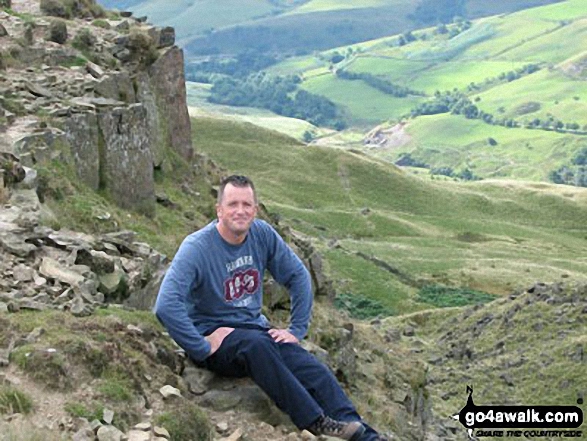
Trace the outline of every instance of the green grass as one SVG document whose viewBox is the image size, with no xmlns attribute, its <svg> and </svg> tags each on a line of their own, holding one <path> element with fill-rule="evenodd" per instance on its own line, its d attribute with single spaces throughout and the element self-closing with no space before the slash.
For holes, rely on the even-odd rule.
<svg viewBox="0 0 587 441">
<path fill-rule="evenodd" d="M 387 37 L 337 48 L 341 54 L 348 54 L 349 47 L 354 49 L 338 66 L 353 72 L 369 73 L 432 95 L 435 91 L 464 90 L 481 110 L 491 113 L 497 119 L 512 118 L 522 125 L 537 119 L 552 117 L 565 123 L 576 123 L 583 127 L 587 122 L 583 104 L 587 98 L 587 88 L 581 80 L 585 74 L 580 72 L 584 63 L 584 47 L 573 42 L 582 41 L 587 25 L 587 14 L 580 1 L 572 0 L 476 20 L 470 29 L 450 39 L 445 35 L 436 35 L 433 28 L 416 31 L 415 36 L 427 35 L 425 41 L 420 39 L 401 47 L 397 46 L 395 37 Z M 331 140 L 334 147 L 358 149 L 382 159 L 396 161 L 401 154 L 412 152 L 420 159 L 434 167 L 450 166 L 457 171 L 468 168 L 482 178 L 501 177 L 546 181 L 550 172 L 569 162 L 575 152 L 584 145 L 584 137 L 543 131 L 511 130 L 445 115 L 431 117 L 421 117 L 409 122 L 407 133 L 412 141 L 405 145 L 388 149 L 364 148 L 360 140 L 345 141 L 343 136 L 331 135 L 320 141 L 323 146 Z M 288 68 L 303 75 L 303 89 L 326 96 L 346 111 L 353 129 L 366 131 L 382 121 L 397 122 L 425 98 L 393 99 L 359 81 L 349 82 L 338 78 L 327 70 L 324 61 L 331 50 L 272 67 L 274 72 L 286 72 Z M 516 70 L 529 63 L 539 64 L 543 70 L 508 83 L 496 80 L 501 75 Z M 467 91 L 471 83 L 483 86 L 482 92 Z M 484 8 L 480 1 L 467 6 L 477 11 Z M 530 113 L 524 113 L 530 102 L 540 109 Z M 487 146 L 489 137 L 499 142 L 496 147 Z"/>
<path fill-rule="evenodd" d="M 494 300 L 496 296 L 466 288 L 452 288 L 441 285 L 426 285 L 419 290 L 418 295 L 418 300 L 439 307 L 456 307 L 469 305 L 486 303 Z"/>
<path fill-rule="evenodd" d="M 303 83 L 301 87 L 312 93 L 323 95 L 347 111 L 355 124 L 373 124 L 390 119 L 396 119 L 409 112 L 420 99 L 414 97 L 398 98 L 383 93 L 361 81 L 351 81 L 338 78 L 331 74 L 313 78 Z"/>
<path fill-rule="evenodd" d="M 578 122 L 582 128 L 587 122 L 587 115 L 584 110 L 587 99 L 587 84 L 583 81 L 571 81 L 567 75 L 559 70 L 544 70 L 512 82 L 503 84 L 478 95 L 481 100 L 478 104 L 479 108 L 493 114 L 508 117 L 513 117 L 522 122 L 530 121 L 536 118 L 543 120 L 551 115 L 556 119 L 565 122 Z M 540 110 L 521 116 L 517 114 L 516 110 L 529 101 L 540 103 Z"/>
<path fill-rule="evenodd" d="M 434 383 L 429 385 L 429 392 L 434 396 L 444 395 L 443 399 L 435 400 L 433 407 L 436 415 L 449 415 L 459 410 L 466 402 L 466 385 L 473 385 L 475 405 L 497 405 L 539 403 L 543 405 L 575 405 L 579 396 L 576 391 L 584 389 L 587 385 L 583 370 L 577 356 L 585 342 L 585 326 L 580 318 L 581 310 L 565 302 L 554 305 L 544 299 L 540 301 L 530 294 L 522 294 L 518 299 L 512 300 L 501 299 L 482 306 L 471 308 L 451 308 L 424 312 L 386 320 L 384 329 L 401 329 L 410 324 L 414 327 L 425 360 L 437 358 L 437 366 L 430 366 L 429 374 L 435 378 Z M 565 295 L 569 295 L 573 288 L 572 283 L 563 288 Z M 505 373 L 515 385 L 507 386 L 503 377 Z M 404 346 L 409 349 L 414 340 L 406 339 Z M 585 288 L 577 290 L 580 298 L 584 295 Z M 538 340 L 540 345 L 528 344 Z M 561 295 L 554 294 L 554 298 L 561 299 Z M 462 378 L 466 369 L 466 383 Z"/>
<path fill-rule="evenodd" d="M 394 2 L 387 0 L 314 0 L 304 3 L 292 11 L 291 14 L 302 14 L 316 12 L 351 9 L 358 9 L 362 8 L 384 6 Z M 401 2 L 397 0 L 394 1 L 400 6 Z"/>
<path fill-rule="evenodd" d="M 169 410 L 166 406 L 166 411 L 156 417 L 155 421 L 157 425 L 165 427 L 169 432 L 173 441 L 208 441 L 212 440 L 212 428 L 204 412 L 194 404 L 187 401 L 185 401 Z"/>
<path fill-rule="evenodd" d="M 418 286 L 425 284 L 443 284 L 450 287 L 466 287 L 495 294 L 502 294 L 540 279 L 557 280 L 564 274 L 577 279 L 587 272 L 587 261 L 577 258 L 586 244 L 587 234 L 585 227 L 587 190 L 544 184 L 526 184 L 507 181 L 464 183 L 422 180 L 367 156 L 333 149 L 303 146 L 290 139 L 248 125 L 197 118 L 193 123 L 194 141 L 212 158 L 231 172 L 250 175 L 256 182 L 261 199 L 270 211 L 281 215 L 292 227 L 316 238 L 316 246 L 325 253 L 328 268 L 340 292 L 373 300 L 395 313 L 416 311 L 426 307 L 417 297 Z M 470 128 L 464 127 L 459 136 L 464 139 L 470 135 Z M 340 246 L 331 249 L 333 239 Z"/>
<path fill-rule="evenodd" d="M 409 121 L 405 131 L 411 138 L 408 144 L 392 150 L 373 150 L 372 154 L 388 160 L 395 160 L 403 153 L 411 153 L 413 157 L 437 167 L 450 165 L 455 171 L 469 167 L 476 175 L 486 178 L 498 178 L 502 177 L 531 180 L 547 180 L 549 172 L 569 162 L 571 157 L 584 146 L 587 139 L 581 136 L 559 133 L 550 131 L 525 129 L 511 129 L 486 124 L 478 120 L 468 120 L 464 117 L 445 114 L 441 115 L 421 117 Z M 490 137 L 497 141 L 497 146 L 492 146 L 487 142 Z M 485 99 L 478 105 L 485 109 Z M 497 100 L 500 96 L 495 94 Z"/>
<path fill-rule="evenodd" d="M 26 394 L 14 387 L 0 385 L 0 415 L 5 414 L 15 414 L 13 413 L 27 414 L 31 413 L 33 409 L 33 400 Z"/>
<path fill-rule="evenodd" d="M 431 95 L 436 91 L 452 90 L 454 88 L 465 90 L 468 85 L 472 83 L 479 84 L 488 79 L 510 71 L 513 71 L 527 64 L 522 62 L 483 60 L 485 61 L 452 61 L 440 64 L 429 69 L 416 73 L 408 82 L 413 89 L 422 90 Z"/>
</svg>

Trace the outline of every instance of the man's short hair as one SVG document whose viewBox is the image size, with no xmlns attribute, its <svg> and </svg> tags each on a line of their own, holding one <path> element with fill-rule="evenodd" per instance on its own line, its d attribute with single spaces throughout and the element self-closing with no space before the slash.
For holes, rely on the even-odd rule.
<svg viewBox="0 0 587 441">
<path fill-rule="evenodd" d="M 225 178 L 221 181 L 220 187 L 218 193 L 217 202 L 219 205 L 222 201 L 223 196 L 226 185 L 230 184 L 236 187 L 242 188 L 249 187 L 253 190 L 254 198 L 256 204 L 257 202 L 257 197 L 255 187 L 251 179 L 246 176 L 242 175 L 232 175 Z"/>
</svg>

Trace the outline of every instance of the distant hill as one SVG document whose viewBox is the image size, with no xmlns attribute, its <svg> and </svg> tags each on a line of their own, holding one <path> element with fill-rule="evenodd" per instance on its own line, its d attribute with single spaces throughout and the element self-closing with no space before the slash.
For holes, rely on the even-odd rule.
<svg viewBox="0 0 587 441">
<path fill-rule="evenodd" d="M 494 1 L 490 2 L 478 0 L 459 1 L 449 0 L 432 1 L 428 0 L 347 0 L 334 2 L 322 0 L 297 1 L 275 0 L 183 0 L 172 2 L 161 0 L 102 0 L 99 2 L 108 8 L 130 9 L 137 15 L 147 15 L 154 24 L 175 26 L 179 39 L 189 55 L 217 53 L 239 53 L 251 48 L 288 54 L 307 53 L 403 32 L 420 26 L 424 23 L 436 23 L 460 15 L 470 18 L 510 12 L 534 6 L 547 4 L 557 0 Z"/>
<path fill-rule="evenodd" d="M 402 119 L 407 123 L 403 128 L 405 136 L 400 144 L 392 140 L 384 145 L 369 144 L 365 151 L 378 157 L 393 161 L 408 153 L 419 162 L 433 168 L 470 169 L 480 177 L 510 177 L 545 181 L 552 172 L 570 166 L 575 156 L 587 146 L 587 96 L 586 67 L 587 47 L 582 36 L 587 29 L 587 11 L 582 0 L 569 0 L 561 3 L 481 19 L 472 22 L 460 21 L 335 49 L 314 56 L 291 59 L 270 68 L 276 75 L 294 71 L 303 78 L 301 88 L 331 100 L 348 113 L 351 124 L 364 132 L 374 125 L 385 122 L 391 127 Z M 395 97 L 388 89 L 409 88 L 414 92 Z M 364 149 L 363 142 L 355 140 L 348 146 Z"/>
</svg>

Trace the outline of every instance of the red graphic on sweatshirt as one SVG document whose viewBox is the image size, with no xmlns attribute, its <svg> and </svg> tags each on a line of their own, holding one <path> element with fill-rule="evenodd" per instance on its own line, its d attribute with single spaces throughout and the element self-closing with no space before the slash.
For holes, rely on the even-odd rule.
<svg viewBox="0 0 587 441">
<path fill-rule="evenodd" d="M 256 269 L 251 268 L 243 272 L 240 271 L 233 274 L 233 276 L 225 281 L 224 287 L 225 302 L 232 302 L 239 299 L 244 295 L 253 295 L 258 289 L 260 280 L 259 273 Z"/>
</svg>

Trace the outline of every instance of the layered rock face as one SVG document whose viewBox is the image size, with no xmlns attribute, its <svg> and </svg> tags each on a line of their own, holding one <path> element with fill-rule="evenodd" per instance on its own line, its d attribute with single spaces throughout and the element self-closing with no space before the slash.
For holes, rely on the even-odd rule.
<svg viewBox="0 0 587 441">
<path fill-rule="evenodd" d="M 25 9 L 17 13 L 38 13 L 67 17 L 87 17 L 86 21 L 57 19 L 46 15 L 25 21 L 20 14 L 0 13 L 5 34 L 0 40 L 0 89 L 3 93 L 0 103 L 0 130 L 6 134 L 0 142 L 0 151 L 14 153 L 23 165 L 33 169 L 38 164 L 56 160 L 71 164 L 81 180 L 94 190 L 103 189 L 122 207 L 149 215 L 153 214 L 155 203 L 153 169 L 166 166 L 166 152 L 174 152 L 188 161 L 193 156 L 190 121 L 187 110 L 182 50 L 175 46 L 173 28 L 158 29 L 132 17 L 111 16 L 90 21 L 104 12 L 93 2 L 71 9 L 39 7 L 25 2 L 13 5 Z"/>
</svg>

